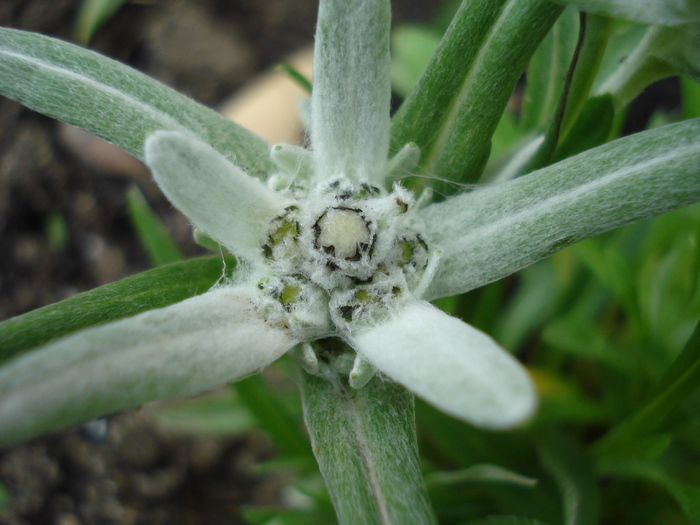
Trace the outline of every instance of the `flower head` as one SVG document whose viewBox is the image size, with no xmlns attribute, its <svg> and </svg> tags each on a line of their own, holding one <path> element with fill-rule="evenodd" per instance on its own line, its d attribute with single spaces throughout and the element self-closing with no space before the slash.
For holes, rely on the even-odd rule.
<svg viewBox="0 0 700 525">
<path fill-rule="evenodd" d="M 389 162 L 389 1 L 356 1 L 321 2 L 314 68 L 315 74 L 311 108 L 311 150 L 285 145 L 272 146 L 271 156 L 278 169 L 260 181 L 196 137 L 180 131 L 156 131 L 145 140 L 145 160 L 166 197 L 198 228 L 240 259 L 234 277 L 203 294 L 177 304 L 75 334 L 48 345 L 38 357 L 31 353 L 0 371 L 6 395 L 0 409 L 0 419 L 13 428 L 13 439 L 21 439 L 46 429 L 161 397 L 189 394 L 252 374 L 295 348 L 307 370 L 331 379 L 347 377 L 351 385 L 360 389 L 377 370 L 448 413 L 478 425 L 493 428 L 513 427 L 530 417 L 536 406 L 536 392 L 525 369 L 486 335 L 430 305 L 425 299 L 436 298 L 446 280 L 442 253 L 454 251 L 442 230 L 443 211 L 423 202 L 397 183 L 390 188 L 387 177 L 398 165 L 411 168 L 419 153 L 410 143 Z M 331 337 L 340 338 L 353 348 L 327 362 L 317 359 L 324 346 L 315 342 Z M 24 422 L 24 411 L 30 409 L 38 416 Z M 451 274 L 447 280 L 460 280 L 464 276 Z M 13 384 L 13 376 L 22 377 L 22 384 Z"/>
<path fill-rule="evenodd" d="M 311 103 L 311 151 L 280 144 L 271 149 L 279 171 L 268 174 L 267 184 L 252 178 L 200 140 L 175 132 L 157 132 L 146 140 L 145 157 L 164 193 L 197 227 L 246 262 L 233 283 L 224 283 L 216 289 L 245 289 L 251 307 L 271 330 L 281 330 L 293 341 L 306 344 L 328 337 L 340 337 L 358 353 L 350 373 L 350 385 L 360 386 L 370 378 L 373 367 L 453 415 L 486 427 L 509 427 L 529 418 L 536 404 L 535 390 L 525 370 L 489 337 L 423 301 L 440 262 L 441 246 L 423 225 L 421 208 L 413 194 L 397 184 L 388 187 L 389 111 L 389 2 L 322 2 L 317 33 L 314 88 Z M 410 164 L 419 151 L 409 144 L 394 162 Z M 318 369 L 313 350 L 305 354 L 312 370 Z M 276 352 L 260 361 L 275 359 Z"/>
</svg>

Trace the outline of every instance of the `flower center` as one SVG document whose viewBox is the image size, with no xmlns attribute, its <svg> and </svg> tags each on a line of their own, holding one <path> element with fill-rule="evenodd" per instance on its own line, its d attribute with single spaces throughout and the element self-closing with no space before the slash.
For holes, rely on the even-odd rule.
<svg viewBox="0 0 700 525">
<path fill-rule="evenodd" d="M 314 225 L 316 235 L 315 244 L 317 248 L 340 259 L 360 261 L 363 254 L 371 248 L 371 235 L 368 223 L 360 209 L 337 207 L 326 210 Z"/>
<path fill-rule="evenodd" d="M 258 286 L 274 307 L 269 314 L 270 320 L 304 333 L 312 329 L 318 335 L 329 329 L 326 323 L 330 322 L 340 329 L 351 324 L 376 322 L 384 317 L 418 287 L 428 265 L 429 248 L 418 231 L 414 215 L 409 212 L 414 202 L 412 194 L 396 184 L 390 194 L 368 185 L 354 186 L 344 181 L 339 181 L 300 197 L 296 204 L 288 206 L 270 225 L 262 244 L 262 251 L 272 271 Z"/>
</svg>

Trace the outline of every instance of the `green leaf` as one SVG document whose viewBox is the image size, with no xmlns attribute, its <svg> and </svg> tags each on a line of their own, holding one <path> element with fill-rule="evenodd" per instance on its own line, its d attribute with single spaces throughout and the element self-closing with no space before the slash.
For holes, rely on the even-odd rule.
<svg viewBox="0 0 700 525">
<path fill-rule="evenodd" d="M 524 174 L 549 164 L 560 139 L 561 129 L 568 102 L 569 93 L 572 85 L 572 81 L 585 41 L 587 24 L 585 15 L 581 13 L 577 32 L 578 36 L 570 60 L 561 80 L 556 91 L 556 97 L 552 97 L 552 110 L 548 120 L 542 143 L 533 157 L 523 168 Z M 554 48 L 565 48 L 567 44 L 555 42 Z M 565 28 L 566 34 L 571 34 L 571 28 Z"/>
<path fill-rule="evenodd" d="M 14 356 L 54 339 L 91 326 L 131 316 L 144 311 L 163 307 L 202 293 L 210 289 L 234 263 L 233 259 L 224 260 L 219 256 L 184 261 L 141 273 L 114 283 L 108 284 L 65 300 L 10 319 L 0 323 L 0 364 Z"/>
<path fill-rule="evenodd" d="M 696 118 L 700 117 L 700 85 L 692 81 L 689 78 L 681 77 L 681 87 L 683 102 L 683 118 L 686 119 Z"/>
<path fill-rule="evenodd" d="M 0 369 L 0 446 L 11 445 L 53 430 L 160 399 L 193 395 L 228 382 L 237 380 L 257 372 L 277 359 L 299 342 L 284 328 L 271 326 L 252 304 L 260 297 L 255 287 L 229 285 L 216 287 L 206 292 L 170 305 L 71 334 L 7 362 Z"/>
<path fill-rule="evenodd" d="M 612 99 L 609 95 L 601 95 L 587 100 L 578 118 L 569 132 L 560 144 L 554 154 L 553 161 L 556 162 L 601 145 L 607 141 L 613 124 L 614 110 Z"/>
<path fill-rule="evenodd" d="M 542 462 L 545 467 L 553 476 L 558 486 L 563 506 L 564 520 L 564 525 L 594 525 L 598 524 L 599 506 L 599 494 L 595 477 L 589 460 L 585 454 L 574 442 L 567 439 L 562 435 L 552 433 L 543 438 L 540 453 Z"/>
<path fill-rule="evenodd" d="M 643 479 L 662 485 L 677 502 L 692 525 L 700 525 L 700 485 L 681 482 L 661 467 L 653 463 L 633 461 L 607 462 L 601 466 L 604 473 L 613 475 Z"/>
<path fill-rule="evenodd" d="M 700 4 L 695 0 L 553 0 L 554 2 L 565 5 L 573 5 L 581 10 L 609 17 L 620 18 L 643 24 L 674 25 L 700 21 Z"/>
<path fill-rule="evenodd" d="M 470 522 L 469 525 L 548 525 L 545 523 L 535 519 L 517 516 L 490 516 L 488 518 L 474 522 Z"/>
<path fill-rule="evenodd" d="M 192 134 L 210 144 L 222 154 L 253 175 L 260 176 L 273 170 L 266 142 L 243 128 L 145 75 L 106 57 L 74 45 L 41 35 L 0 27 L 0 93 L 36 111 L 82 128 L 119 146 L 138 158 L 143 158 L 143 147 L 146 136 L 158 130 L 175 130 Z"/>
<path fill-rule="evenodd" d="M 360 390 L 352 389 L 337 378 L 333 382 L 302 372 L 302 387 L 305 418 L 312 442 L 312 446 L 336 509 L 339 523 L 351 525 L 405 523 L 436 524 L 435 516 L 430 506 L 419 463 L 414 424 L 413 397 L 402 386 L 376 377 Z"/>
<path fill-rule="evenodd" d="M 598 71 L 602 64 L 613 29 L 613 20 L 609 18 L 587 14 L 585 36 L 573 76 L 568 96 L 567 105 L 562 126 L 562 136 L 566 138 L 572 126 L 585 106 Z"/>
<path fill-rule="evenodd" d="M 163 224 L 151 209 L 142 194 L 134 185 L 127 194 L 127 203 L 130 216 L 140 238 L 154 266 L 161 266 L 183 260 L 183 255 L 168 233 Z"/>
<path fill-rule="evenodd" d="M 683 350 L 661 379 L 652 397 L 642 408 L 618 425 L 610 430 L 596 445 L 596 452 L 601 456 L 613 456 L 625 453 L 626 449 L 633 443 L 653 433 L 657 433 L 666 429 L 672 412 L 681 403 L 689 398 L 700 386 L 700 321 Z"/>
<path fill-rule="evenodd" d="M 619 70 L 628 67 L 626 63 L 629 59 L 630 55 L 639 47 L 649 28 L 647 26 L 633 25 L 629 23 L 617 20 L 613 20 L 609 38 L 600 65 L 592 87 L 592 94 L 597 95 L 611 91 L 604 86 L 611 83 L 613 77 L 619 74 Z"/>
<path fill-rule="evenodd" d="M 565 316 L 557 319 L 549 323 L 543 331 L 543 341 L 557 349 L 555 351 L 600 363 L 612 370 L 621 371 L 628 370 L 631 364 L 631 359 L 617 350 L 608 339 L 605 333 L 597 329 L 588 322 L 583 322 L 574 316 Z"/>
<path fill-rule="evenodd" d="M 651 44 L 650 54 L 659 61 L 667 65 L 676 73 L 685 75 L 700 84 L 700 23 L 692 23 L 671 28 L 667 27 L 658 27 Z"/>
<path fill-rule="evenodd" d="M 700 200 L 700 119 L 666 126 L 620 139 L 506 183 L 489 186 L 429 206 L 420 211 L 429 239 L 443 251 L 440 267 L 427 292 L 427 297 L 434 298 L 464 292 L 501 278 L 580 240 L 620 226 L 691 204 Z"/>
<path fill-rule="evenodd" d="M 277 65 L 275 69 L 285 74 L 288 78 L 294 82 L 305 91 L 309 94 L 313 93 L 312 92 L 312 84 L 309 78 L 308 78 L 294 67 L 290 64 L 286 63 L 281 63 Z"/>
<path fill-rule="evenodd" d="M 78 15 L 74 32 L 76 41 L 85 45 L 89 42 L 94 32 L 115 13 L 127 0 L 83 0 Z"/>
<path fill-rule="evenodd" d="M 246 406 L 261 428 L 267 432 L 273 440 L 277 448 L 287 455 L 292 456 L 308 457 L 312 461 L 310 455 L 310 446 L 307 438 L 304 434 L 301 422 L 293 417 L 266 383 L 263 377 L 256 375 L 236 383 L 232 388 L 237 392 L 240 399 Z"/>
<path fill-rule="evenodd" d="M 234 436 L 253 430 L 255 426 L 254 420 L 239 399 L 229 390 L 217 390 L 211 394 L 201 396 L 172 405 L 159 406 L 155 411 L 156 420 L 159 427 L 168 433 L 185 434 L 199 437 L 204 436 Z"/>
<path fill-rule="evenodd" d="M 391 144 L 395 151 L 408 142 L 414 142 L 422 149 L 422 168 L 444 179 L 470 182 L 478 179 L 488 158 L 491 138 L 515 86 L 528 60 L 563 9 L 543 0 L 478 0 L 464 1 L 420 80 L 393 119 Z M 451 193 L 456 188 L 449 186 L 443 190 Z"/>
<path fill-rule="evenodd" d="M 649 28 L 636 46 L 612 72 L 606 67 L 607 76 L 603 81 L 599 80 L 598 94 L 609 93 L 613 98 L 617 111 L 629 103 L 651 83 L 676 74 L 685 75 L 700 83 L 700 23 L 690 23 L 675 27 L 653 26 Z M 633 43 L 638 31 L 630 31 L 631 35 L 627 44 Z"/>
<path fill-rule="evenodd" d="M 527 82 L 523 97 L 523 103 L 520 127 L 523 133 L 534 131 L 542 132 L 546 127 L 549 120 L 555 113 L 560 98 L 565 76 L 570 64 L 576 44 L 579 29 L 578 14 L 573 8 L 565 9 L 533 55 L 527 70 Z"/>
<path fill-rule="evenodd" d="M 529 477 L 496 465 L 486 464 L 479 464 L 464 469 L 449 471 L 432 472 L 426 476 L 426 483 L 429 485 L 449 485 L 467 483 L 471 482 L 476 483 L 482 483 L 486 482 L 511 484 L 523 487 L 532 487 L 537 484 L 537 479 Z"/>
</svg>

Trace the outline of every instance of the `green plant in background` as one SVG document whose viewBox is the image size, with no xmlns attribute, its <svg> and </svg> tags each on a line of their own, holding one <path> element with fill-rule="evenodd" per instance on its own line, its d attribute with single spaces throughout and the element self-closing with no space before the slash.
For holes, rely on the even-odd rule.
<svg viewBox="0 0 700 525">
<path fill-rule="evenodd" d="M 285 145 L 267 146 L 248 132 L 138 73 L 88 51 L 41 36 L 5 29 L 0 32 L 0 92 L 33 108 L 96 133 L 146 161 L 167 197 L 189 217 L 202 239 L 237 259 L 216 257 L 170 264 L 0 324 L 0 442 L 11 444 L 60 427 L 159 398 L 192 394 L 251 374 L 290 351 L 282 367 L 298 378 L 306 425 L 338 519 L 343 523 L 432 523 L 465 523 L 496 513 L 487 523 L 597 523 L 601 515 L 608 520 L 699 519 L 697 417 L 692 414 L 700 372 L 698 334 L 690 336 L 700 314 L 696 209 L 680 210 L 649 227 L 644 223 L 563 249 L 585 238 L 700 201 L 700 120 L 694 118 L 609 142 L 628 103 L 650 82 L 678 71 L 698 80 L 698 6 L 660 0 L 571 2 L 591 15 L 542 0 L 463 1 L 416 85 L 408 92 L 411 73 L 398 77 L 408 95 L 390 122 L 389 2 L 384 0 L 321 1 L 317 31 L 309 150 Z M 258 376 L 239 382 L 235 391 L 279 444 L 283 457 L 304 465 L 305 479 L 297 486 L 317 502 L 316 511 L 277 514 L 284 523 L 325 522 L 328 509 L 309 472 L 306 448 L 294 408 L 273 398 Z M 680 506 L 680 512 L 657 493 L 642 506 L 623 509 L 616 503 L 645 492 L 624 478 L 639 478 L 663 485 Z M 528 80 L 519 123 L 505 109 L 514 87 L 528 62 Z M 428 304 L 427 299 L 492 335 L 508 348 L 526 351 L 530 374 L 489 336 Z M 435 406 L 416 404 L 427 486 L 418 461 L 412 396 L 404 386 Z M 508 433 L 484 431 L 521 425 L 533 415 L 536 383 L 542 409 L 526 429 Z M 520 287 L 508 295 L 500 279 L 554 254 L 521 272 Z M 177 250 L 150 251 L 157 263 L 179 259 Z M 694 84 L 685 89 L 688 114 L 700 98 Z M 133 213 L 142 231 L 155 231 L 147 213 Z M 597 476 L 615 479 L 602 499 Z M 609 16 L 662 25 L 646 27 L 613 21 Z M 248 518 L 263 523 L 272 516 L 262 511 Z M 673 463 L 689 467 L 676 477 Z M 155 237 L 149 246 L 167 246 Z"/>
</svg>

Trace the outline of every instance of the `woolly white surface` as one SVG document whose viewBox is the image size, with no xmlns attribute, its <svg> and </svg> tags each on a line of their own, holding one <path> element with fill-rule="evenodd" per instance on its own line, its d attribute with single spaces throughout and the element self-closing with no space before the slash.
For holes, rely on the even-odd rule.
<svg viewBox="0 0 700 525">
<path fill-rule="evenodd" d="M 314 81 L 311 103 L 311 135 L 316 171 L 316 182 L 332 180 L 345 175 L 357 182 L 373 181 L 379 184 L 383 178 L 389 147 L 390 105 L 390 2 L 386 0 L 326 0 L 320 2 L 313 69 Z"/>
<path fill-rule="evenodd" d="M 404 309 L 382 324 L 355 334 L 349 338 L 349 343 L 380 371 L 447 413 L 482 427 L 498 429 L 516 426 L 529 418 L 536 408 L 537 396 L 533 383 L 522 365 L 485 334 L 425 302 L 416 301 L 406 305 Z"/>
<path fill-rule="evenodd" d="M 242 287 L 221 287 L 165 308 L 149 311 L 136 316 L 79 332 L 17 358 L 0 369 L 0 444 L 16 442 L 39 434 L 46 429 L 73 424 L 96 416 L 139 405 L 155 399 L 191 395 L 212 387 L 247 376 L 269 364 L 298 342 L 284 330 L 269 327 L 253 305 L 254 292 Z"/>
<path fill-rule="evenodd" d="M 178 132 L 158 131 L 146 140 L 145 159 L 152 172 L 156 181 L 170 201 L 192 221 L 193 225 L 226 247 L 233 253 L 255 263 L 261 260 L 261 241 L 268 224 L 276 215 L 280 214 L 287 200 L 241 170 L 211 147 L 198 139 Z"/>
</svg>

